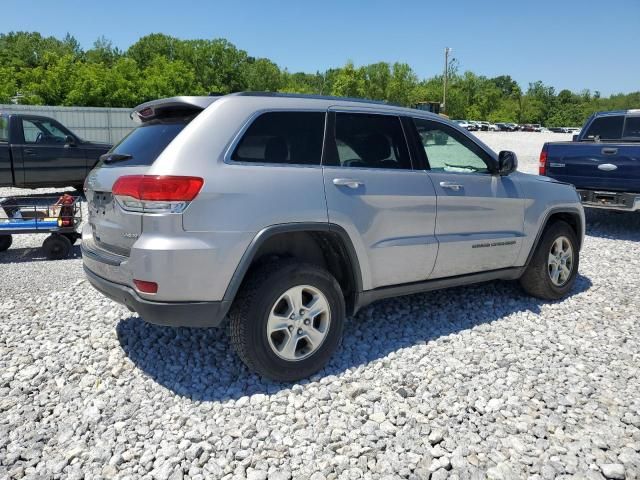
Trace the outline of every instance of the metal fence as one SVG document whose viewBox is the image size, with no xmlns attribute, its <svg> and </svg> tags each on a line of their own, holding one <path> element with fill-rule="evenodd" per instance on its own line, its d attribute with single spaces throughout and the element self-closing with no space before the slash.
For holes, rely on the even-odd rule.
<svg viewBox="0 0 640 480">
<path fill-rule="evenodd" d="M 0 104 L 0 112 L 41 115 L 54 118 L 83 139 L 111 143 L 115 143 L 136 126 L 129 116 L 131 109 L 121 108 L 75 107 L 18 105 L 8 104 Z"/>
</svg>

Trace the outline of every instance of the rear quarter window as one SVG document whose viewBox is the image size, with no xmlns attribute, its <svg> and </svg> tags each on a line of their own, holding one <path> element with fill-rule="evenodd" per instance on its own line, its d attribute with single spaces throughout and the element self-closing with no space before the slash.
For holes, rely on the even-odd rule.
<svg viewBox="0 0 640 480">
<path fill-rule="evenodd" d="M 325 112 L 267 112 L 258 116 L 248 128 L 235 148 L 231 157 L 232 161 L 278 164 L 320 165 L 323 145 L 325 116 Z"/>
<path fill-rule="evenodd" d="M 630 116 L 626 118 L 623 136 L 626 139 L 640 140 L 640 116 Z"/>
<path fill-rule="evenodd" d="M 0 116 L 0 142 L 8 142 L 9 138 L 8 118 Z"/>
</svg>

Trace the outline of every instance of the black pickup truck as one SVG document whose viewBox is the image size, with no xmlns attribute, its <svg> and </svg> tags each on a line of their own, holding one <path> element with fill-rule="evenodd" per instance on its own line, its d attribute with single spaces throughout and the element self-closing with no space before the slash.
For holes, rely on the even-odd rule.
<svg viewBox="0 0 640 480">
<path fill-rule="evenodd" d="M 111 145 L 86 141 L 80 138 L 54 119 L 42 116 L 0 113 L 0 187 L 14 186 L 24 188 L 63 187 L 72 186 L 77 189 L 82 189 L 85 177 L 97 162 L 99 157 L 110 149 Z"/>
</svg>

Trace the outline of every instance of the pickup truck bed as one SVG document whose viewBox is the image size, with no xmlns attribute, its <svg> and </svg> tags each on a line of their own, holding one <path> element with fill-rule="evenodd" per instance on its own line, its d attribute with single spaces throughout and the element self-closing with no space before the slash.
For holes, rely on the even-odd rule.
<svg viewBox="0 0 640 480">
<path fill-rule="evenodd" d="M 636 132 L 631 125 L 627 126 L 631 119 L 640 119 L 640 114 L 633 113 L 609 112 L 597 114 L 588 121 L 582 131 L 584 136 L 577 137 L 571 142 L 555 142 L 545 144 L 540 156 L 540 173 L 561 181 L 573 184 L 579 192 L 584 205 L 590 207 L 632 211 L 640 209 L 640 137 L 635 138 Z M 597 129 L 591 128 L 597 120 L 602 118 L 610 120 L 615 116 L 624 118 L 620 122 L 620 132 L 617 139 L 602 139 Z M 602 130 L 610 136 L 614 134 Z"/>
</svg>

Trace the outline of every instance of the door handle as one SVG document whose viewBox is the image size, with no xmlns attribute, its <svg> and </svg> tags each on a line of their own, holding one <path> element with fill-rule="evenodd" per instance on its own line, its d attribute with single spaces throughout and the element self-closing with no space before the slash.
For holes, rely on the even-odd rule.
<svg viewBox="0 0 640 480">
<path fill-rule="evenodd" d="M 36 154 L 35 150 L 31 149 L 24 149 L 24 153 L 28 155 L 34 155 Z"/>
<path fill-rule="evenodd" d="M 443 188 L 450 189 L 456 191 L 463 189 L 463 185 L 459 184 L 456 184 L 452 182 L 447 182 L 443 181 L 438 184 Z"/>
<path fill-rule="evenodd" d="M 604 155 L 616 155 L 618 151 L 618 149 L 616 148 L 603 148 L 600 152 Z"/>
<path fill-rule="evenodd" d="M 362 182 L 358 180 L 346 178 L 334 178 L 333 180 L 333 184 L 337 186 L 345 186 L 353 189 L 357 189 L 359 186 L 364 185 L 364 182 Z"/>
</svg>

